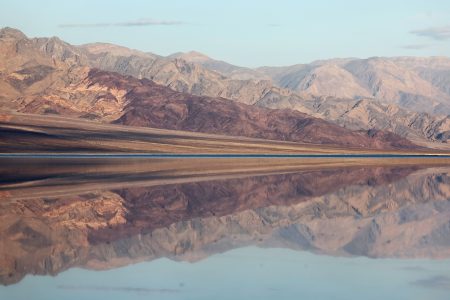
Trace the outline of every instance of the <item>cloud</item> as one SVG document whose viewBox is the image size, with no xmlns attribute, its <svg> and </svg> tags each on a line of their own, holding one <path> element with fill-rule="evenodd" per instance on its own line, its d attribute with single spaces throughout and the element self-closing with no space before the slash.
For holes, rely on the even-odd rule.
<svg viewBox="0 0 450 300">
<path fill-rule="evenodd" d="M 433 27 L 417 30 L 410 31 L 410 33 L 418 36 L 431 38 L 431 39 L 443 41 L 441 40 L 449 40 L 450 38 L 450 26 L 445 26 L 443 27 Z"/>
<path fill-rule="evenodd" d="M 140 20 L 122 22 L 100 23 L 78 23 L 60 24 L 59 27 L 66 28 L 80 28 L 103 27 L 131 27 L 152 26 L 157 26 L 161 25 L 164 26 L 181 25 L 186 24 L 185 22 L 177 21 L 164 20 L 144 19 L 138 19 Z"/>
<path fill-rule="evenodd" d="M 450 277 L 448 276 L 441 275 L 437 275 L 429 278 L 422 279 L 412 282 L 412 284 L 427 288 L 440 289 L 450 290 Z"/>
<path fill-rule="evenodd" d="M 405 45 L 400 48 L 412 50 L 417 50 L 424 49 L 430 47 L 430 45 L 428 44 L 413 44 L 409 45 Z"/>
</svg>

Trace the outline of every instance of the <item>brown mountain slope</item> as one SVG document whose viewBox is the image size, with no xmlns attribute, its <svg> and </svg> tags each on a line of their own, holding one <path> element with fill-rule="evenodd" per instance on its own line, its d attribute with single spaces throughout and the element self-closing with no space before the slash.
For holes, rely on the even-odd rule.
<svg viewBox="0 0 450 300">
<path fill-rule="evenodd" d="M 417 85 L 413 82 L 405 79 L 405 83 L 401 83 L 401 79 L 387 86 L 383 95 L 392 95 L 384 98 L 378 91 L 377 96 L 362 83 L 360 78 L 343 67 L 355 59 L 340 59 L 282 68 L 263 68 L 256 70 L 234 66 L 221 61 L 217 61 L 197 52 L 179 53 L 160 59 L 166 61 L 177 59 L 177 64 L 184 65 L 183 60 L 196 67 L 169 69 L 159 67 L 154 58 L 142 58 L 144 53 L 133 55 L 112 50 L 106 46 L 100 51 L 89 46 L 84 49 L 96 53 L 98 61 L 103 56 L 109 58 L 93 65 L 102 69 L 116 71 L 120 73 L 149 78 L 161 84 L 169 86 L 179 91 L 189 91 L 195 94 L 205 96 L 218 95 L 216 88 L 217 81 L 234 83 L 227 87 L 228 92 L 221 95 L 240 102 L 273 108 L 284 108 L 295 109 L 338 124 L 352 124 L 348 128 L 362 130 L 376 129 L 387 130 L 412 139 L 426 146 L 434 142 L 436 147 L 446 147 L 450 125 L 444 120 L 449 118 L 443 114 L 447 111 L 437 101 L 446 98 L 445 81 L 450 78 L 448 59 L 426 58 L 406 59 L 398 58 L 386 59 L 406 73 L 417 73 L 422 79 L 413 76 L 416 81 L 429 81 L 435 87 L 431 89 L 427 83 Z M 371 103 L 363 112 L 360 105 L 358 111 L 367 116 L 367 121 L 362 119 L 356 120 L 352 114 L 347 114 L 340 109 L 351 102 L 356 103 L 361 96 Z M 325 107 L 330 108 L 326 112 L 319 109 L 311 109 L 310 105 L 319 105 L 310 101 L 311 95 L 322 95 L 321 100 Z M 381 66 L 381 62 L 371 62 L 376 65 L 373 70 L 380 73 L 379 77 L 386 87 L 387 81 L 383 76 L 390 76 L 389 71 Z M 393 104 L 412 99 L 414 94 L 421 94 L 415 98 L 425 109 L 421 109 L 410 101 L 411 105 L 400 105 Z M 238 79 L 246 79 L 239 81 L 229 81 L 223 77 L 218 77 L 208 70 L 220 73 L 227 78 Z M 273 78 L 274 83 L 289 90 L 268 85 L 267 79 L 269 75 Z M 428 110 L 435 105 L 433 112 L 437 115 L 420 112 Z M 186 77 L 186 70 L 191 70 L 195 76 Z M 196 86 L 196 89 L 185 89 L 183 85 Z M 387 105 L 391 107 L 390 111 L 379 108 Z M 170 80 L 164 77 L 168 71 L 171 75 Z M 394 116 L 389 112 L 393 110 L 399 112 Z M 124 70 L 124 65 L 134 70 Z M 255 86 L 254 80 L 262 80 Z M 333 109 L 337 112 L 329 114 Z M 153 71 L 149 72 L 150 64 Z M 157 71 L 157 76 L 151 75 Z M 413 110 L 416 106 L 419 112 Z"/>
<path fill-rule="evenodd" d="M 84 58 L 73 49 L 57 39 L 42 41 L 38 39 L 29 40 L 22 38 L 18 32 L 3 30 L 3 39 L 2 48 L 9 51 L 10 61 L 5 61 L 2 70 L 2 79 L 17 95 L 5 95 L 4 99 L 9 99 L 9 108 L 23 113 L 56 114 L 85 118 L 125 125 L 172 129 L 287 141 L 302 142 L 340 146 L 378 149 L 415 148 L 413 144 L 394 135 L 382 132 L 370 135 L 366 132 L 354 132 L 318 119 L 310 117 L 302 113 L 288 110 L 274 110 L 246 105 L 221 98 L 209 98 L 176 92 L 164 86 L 158 85 L 147 79 L 140 80 L 130 76 L 125 76 L 110 72 L 95 70 L 80 66 Z M 64 49 L 56 52 L 49 59 L 48 52 L 51 49 Z"/>
<path fill-rule="evenodd" d="M 418 148 L 408 141 L 386 132 L 354 132 L 299 112 L 288 110 L 274 110 L 250 106 L 225 99 L 194 96 L 176 92 L 147 80 L 141 80 L 131 77 L 125 77 L 116 73 L 93 70 L 86 73 L 82 70 L 79 74 L 81 76 L 68 85 L 53 84 L 50 92 L 46 91 L 30 96 L 18 103 L 17 111 L 29 113 L 47 113 L 95 119 L 106 122 L 113 121 L 117 124 L 218 134 L 318 144 L 373 149 L 411 149 Z"/>
<path fill-rule="evenodd" d="M 116 73 L 94 70 L 89 73 L 89 78 L 91 86 L 101 86 L 107 89 L 128 90 L 124 97 L 124 114 L 113 123 L 127 125 L 182 130 L 268 139 L 344 146 L 351 147 L 395 149 L 396 148 L 415 148 L 412 143 L 393 134 L 385 132 L 354 132 L 296 111 L 286 110 L 273 110 L 260 107 L 250 106 L 225 99 L 195 96 L 176 92 L 147 80 L 141 80 L 131 77 L 124 77 Z"/>
<path fill-rule="evenodd" d="M 294 89 L 291 85 L 297 85 L 306 76 L 310 76 L 312 80 L 304 80 L 302 85 L 311 91 L 337 96 L 370 95 L 362 90 L 360 81 L 354 78 L 352 73 L 342 67 L 353 59 L 318 62 L 307 66 L 302 65 L 285 68 L 267 68 L 256 71 L 219 62 L 197 53 L 176 54 L 169 57 L 164 57 L 110 44 L 90 44 L 79 47 L 70 45 L 56 38 L 38 38 L 28 39 L 24 34 L 17 30 L 6 28 L 1 30 L 0 39 L 0 52 L 4 55 L 0 64 L 0 104 L 4 108 L 20 106 L 21 111 L 37 112 L 51 112 L 56 108 L 50 108 L 47 104 L 51 102 L 60 104 L 55 110 L 68 113 L 66 99 L 75 96 L 63 90 L 55 92 L 55 87 L 82 80 L 83 76 L 73 75 L 78 72 L 83 73 L 82 66 L 93 66 L 106 70 L 149 79 L 177 90 L 203 96 L 221 96 L 244 103 L 274 108 L 284 108 L 295 109 L 341 125 L 351 124 L 350 129 L 365 130 L 374 129 L 390 131 L 411 139 L 423 145 L 442 147 L 447 140 L 450 127 L 445 120 L 445 115 L 441 117 L 411 112 L 391 104 L 392 109 L 401 112 L 395 115 L 381 108 L 378 100 L 368 99 L 371 103 L 367 109 L 359 106 L 358 113 L 368 117 L 356 120 L 353 113 L 349 114 L 342 110 L 349 102 L 357 100 L 325 97 L 320 103 L 308 101 L 311 97 L 302 96 L 288 90 L 275 87 L 267 80 L 259 81 L 260 77 L 253 74 L 264 71 L 278 82 L 286 73 L 289 83 L 285 86 Z M 100 114 L 103 119 L 111 120 L 118 117 L 117 110 L 121 100 L 116 97 L 116 102 L 107 100 L 113 98 L 105 91 L 91 91 L 90 95 L 85 94 L 90 100 L 71 112 L 72 115 L 83 115 L 87 117 L 95 117 Z M 421 66 L 426 65 L 424 76 L 439 74 L 432 78 L 445 91 L 446 65 L 440 61 L 426 64 L 422 60 L 429 61 L 425 59 L 405 62 L 399 59 L 393 62 L 403 68 L 405 64 L 410 65 L 410 72 L 419 72 Z M 22 108 L 31 101 L 29 95 L 39 93 L 43 101 L 31 104 L 29 109 Z M 228 78 L 228 76 L 235 78 L 252 78 L 255 80 L 237 80 Z M 9 67 L 1 67 L 2 62 Z M 361 90 L 354 94 L 355 88 Z"/>
<path fill-rule="evenodd" d="M 124 75 L 129 75 L 139 78 L 146 78 L 180 92 L 188 93 L 196 95 L 215 97 L 222 97 L 239 101 L 248 104 L 253 104 L 266 93 L 273 88 L 270 80 L 255 80 L 251 79 L 241 80 L 228 77 L 221 74 L 211 69 L 206 68 L 197 60 L 191 60 L 192 56 L 180 55 L 175 55 L 167 57 L 157 56 L 153 54 L 130 50 L 126 51 L 122 48 L 112 46 L 105 44 L 90 44 L 81 46 L 80 49 L 88 60 L 90 66 L 101 70 L 117 72 Z"/>
<path fill-rule="evenodd" d="M 277 95 L 268 94 L 255 105 L 264 107 L 275 108 L 286 108 L 300 111 L 305 113 L 340 125 L 353 130 L 365 130 L 376 129 L 390 131 L 408 139 L 420 145 L 445 149 L 449 149 L 450 145 L 447 142 L 450 136 L 450 116 L 435 116 L 425 113 L 408 111 L 396 105 L 390 104 L 385 104 L 369 99 L 345 99 L 330 97 L 312 97 L 305 99 L 294 94 L 289 96 L 281 97 Z"/>
</svg>

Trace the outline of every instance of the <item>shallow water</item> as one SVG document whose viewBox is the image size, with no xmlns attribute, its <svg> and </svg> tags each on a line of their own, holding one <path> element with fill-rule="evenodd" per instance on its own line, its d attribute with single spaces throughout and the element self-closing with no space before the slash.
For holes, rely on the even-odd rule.
<svg viewBox="0 0 450 300">
<path fill-rule="evenodd" d="M 0 161 L 0 288 L 0 299 L 97 299 L 102 296 L 117 299 L 254 299 L 448 299 L 450 286 L 450 168 L 442 164 L 432 166 L 411 164 L 402 165 L 326 164 L 311 164 L 307 161 L 274 162 L 260 161 L 258 166 L 245 161 L 224 163 L 153 159 L 124 162 L 91 159 L 87 160 L 9 160 Z"/>
<path fill-rule="evenodd" d="M 347 258 L 318 255 L 289 249 L 246 247 L 214 255 L 194 263 L 178 262 L 163 258 L 149 262 L 144 262 L 101 272 L 76 268 L 64 272 L 55 277 L 29 276 L 19 283 L 0 290 L 5 299 L 96 299 L 106 297 L 113 299 L 297 299 L 301 298 L 316 299 L 448 299 L 448 280 L 450 261 L 418 260 L 370 259 L 364 257 L 354 258 Z"/>
</svg>

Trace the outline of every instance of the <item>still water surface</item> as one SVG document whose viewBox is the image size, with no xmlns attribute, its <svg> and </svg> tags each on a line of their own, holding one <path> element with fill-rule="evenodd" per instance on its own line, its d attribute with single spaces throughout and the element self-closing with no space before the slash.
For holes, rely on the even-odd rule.
<svg viewBox="0 0 450 300">
<path fill-rule="evenodd" d="M 444 165 L 377 165 L 325 166 L 301 162 L 297 169 L 294 162 L 278 165 L 272 171 L 241 162 L 239 166 L 208 163 L 215 171 L 202 166 L 199 172 L 197 163 L 172 160 L 149 160 L 128 163 L 97 161 L 2 161 L 0 172 L 0 299 L 189 299 L 450 299 L 450 168 Z"/>
</svg>

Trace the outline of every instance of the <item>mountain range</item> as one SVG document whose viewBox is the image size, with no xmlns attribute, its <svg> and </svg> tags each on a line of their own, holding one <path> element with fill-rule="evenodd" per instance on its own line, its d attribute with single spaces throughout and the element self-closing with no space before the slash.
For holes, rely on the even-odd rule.
<svg viewBox="0 0 450 300">
<path fill-rule="evenodd" d="M 375 135 L 398 141 L 402 137 L 422 146 L 447 149 L 447 140 L 450 133 L 450 91 L 448 87 L 450 59 L 444 57 L 414 58 L 336 59 L 286 67 L 245 68 L 212 59 L 198 52 L 178 53 L 165 57 L 111 44 L 97 43 L 78 46 L 71 45 L 57 38 L 29 38 L 16 29 L 6 28 L 0 30 L 0 103 L 3 110 L 16 111 L 24 113 L 56 114 L 135 126 L 143 126 L 293 141 L 338 144 L 336 138 L 329 140 L 330 136 L 362 136 L 371 138 Z M 347 145 L 367 147 L 370 143 L 358 141 L 359 137 Z M 293 139 L 292 134 L 301 135 Z M 268 130 L 276 133 L 263 133 Z"/>
</svg>

